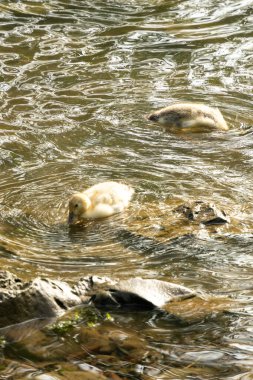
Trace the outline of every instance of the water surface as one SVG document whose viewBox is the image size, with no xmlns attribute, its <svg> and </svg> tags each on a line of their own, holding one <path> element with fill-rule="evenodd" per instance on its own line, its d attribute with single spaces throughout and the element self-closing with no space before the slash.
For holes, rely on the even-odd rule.
<svg viewBox="0 0 253 380">
<path fill-rule="evenodd" d="M 146 318 L 130 318 L 129 325 L 134 327 L 138 320 L 143 336 L 153 348 L 164 355 L 164 361 L 157 359 L 156 372 L 139 371 L 133 378 L 185 379 L 192 375 L 184 368 L 195 367 L 194 378 L 219 378 L 250 379 L 252 374 L 252 290 L 244 290 L 252 285 L 252 205 L 253 189 L 252 166 L 253 155 L 252 144 L 252 98 L 253 0 L 196 0 L 192 1 L 132 0 L 127 3 L 119 0 L 103 1 L 56 0 L 46 1 L 16 1 L 2 0 L 0 7 L 0 94 L 1 98 L 0 149 L 0 258 L 1 268 L 9 270 L 26 279 L 41 275 L 75 281 L 81 276 L 95 274 L 127 278 L 131 275 L 173 281 L 210 294 L 222 293 L 235 289 L 231 296 L 244 307 L 229 317 L 213 313 L 209 320 L 198 320 L 187 329 L 168 325 L 168 320 L 158 319 L 151 325 Z M 135 196 L 129 209 L 125 213 L 97 223 L 90 222 L 84 227 L 70 229 L 67 225 L 67 204 L 70 194 L 104 180 L 123 181 L 135 187 Z M 219 107 L 231 129 L 226 133 L 172 133 L 147 122 L 143 116 L 174 101 L 196 101 Z M 172 211 L 175 205 L 194 199 L 211 200 L 231 216 L 231 225 L 211 230 L 178 221 Z M 122 229 L 154 240 L 151 246 L 121 233 Z M 193 239 L 169 244 L 169 239 L 192 232 L 197 236 Z M 128 319 L 115 317 L 122 329 L 126 328 Z"/>
</svg>

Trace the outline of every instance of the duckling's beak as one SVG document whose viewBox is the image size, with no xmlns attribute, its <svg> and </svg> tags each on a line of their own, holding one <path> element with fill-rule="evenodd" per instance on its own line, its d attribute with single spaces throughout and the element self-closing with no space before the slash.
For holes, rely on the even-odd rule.
<svg viewBox="0 0 253 380">
<path fill-rule="evenodd" d="M 159 116 L 155 114 L 151 114 L 147 116 L 147 120 L 156 122 L 157 121 L 159 120 Z"/>
<path fill-rule="evenodd" d="M 70 212 L 68 218 L 68 224 L 73 224 L 75 221 L 75 216 L 73 212 Z"/>
</svg>

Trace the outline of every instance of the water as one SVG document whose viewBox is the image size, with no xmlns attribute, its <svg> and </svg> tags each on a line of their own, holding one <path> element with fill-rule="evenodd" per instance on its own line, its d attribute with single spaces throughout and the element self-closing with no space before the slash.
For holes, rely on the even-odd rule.
<svg viewBox="0 0 253 380">
<path fill-rule="evenodd" d="M 164 355 L 155 364 L 156 372 L 139 370 L 137 378 L 201 378 L 252 379 L 252 290 L 244 290 L 251 286 L 253 261 L 252 254 L 252 201 L 253 192 L 252 163 L 253 158 L 252 141 L 252 98 L 253 0 L 137 1 L 63 1 L 16 1 L 2 0 L 0 7 L 0 94 L 1 98 L 0 149 L 0 258 L 1 268 L 9 270 L 26 279 L 39 275 L 75 281 L 81 276 L 95 274 L 126 278 L 130 275 L 173 281 L 210 294 L 222 293 L 234 289 L 233 299 L 244 308 L 231 316 L 214 315 L 185 327 L 168 326 L 168 321 L 159 318 L 150 324 L 148 317 L 115 320 L 124 330 L 128 324 L 134 328 L 138 320 L 148 345 Z M 87 227 L 69 229 L 66 223 L 68 199 L 71 193 L 105 180 L 122 180 L 135 188 L 135 197 L 128 211 L 98 223 L 87 223 Z M 199 101 L 219 107 L 230 127 L 229 133 L 168 133 L 161 127 L 149 124 L 143 116 L 173 101 Z M 231 224 L 212 231 L 178 221 L 172 210 L 178 204 L 195 199 L 210 200 L 227 211 L 231 218 Z M 152 248 L 119 233 L 122 229 L 153 239 Z M 170 238 L 193 232 L 197 236 L 194 240 L 169 245 Z M 194 368 L 193 375 L 185 368 Z"/>
</svg>

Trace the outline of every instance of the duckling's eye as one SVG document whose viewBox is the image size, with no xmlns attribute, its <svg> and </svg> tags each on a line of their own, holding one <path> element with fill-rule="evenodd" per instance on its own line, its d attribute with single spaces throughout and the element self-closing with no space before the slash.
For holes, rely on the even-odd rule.
<svg viewBox="0 0 253 380">
<path fill-rule="evenodd" d="M 73 207 L 77 208 L 78 206 L 78 204 L 74 204 L 76 205 Z"/>
</svg>

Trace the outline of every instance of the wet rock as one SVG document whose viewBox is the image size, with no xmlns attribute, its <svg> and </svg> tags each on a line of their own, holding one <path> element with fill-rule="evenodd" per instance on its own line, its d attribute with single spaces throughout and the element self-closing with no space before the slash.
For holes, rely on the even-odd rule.
<svg viewBox="0 0 253 380">
<path fill-rule="evenodd" d="M 213 315 L 222 314 L 227 311 L 231 309 L 233 306 L 238 305 L 237 301 L 230 298 L 218 296 L 213 296 L 205 294 L 199 294 L 196 297 L 183 300 L 181 300 L 166 304 L 163 309 L 167 312 L 168 315 L 179 319 L 185 323 L 191 324 L 196 323 L 204 319 Z M 188 345 L 191 342 L 186 339 Z"/>
<path fill-rule="evenodd" d="M 130 360 L 132 362 L 137 363 L 147 357 L 149 350 L 147 347 L 147 343 L 144 338 L 141 337 L 140 334 L 133 331 L 127 330 L 127 329 L 123 331 L 110 323 L 99 326 L 95 329 L 84 327 L 80 328 L 78 339 L 80 344 L 85 344 L 86 351 L 94 355 L 99 355 L 102 360 L 117 362 L 120 359 Z M 150 347 L 151 355 L 155 353 L 153 351 Z"/>
<path fill-rule="evenodd" d="M 21 280 L 11 273 L 3 270 L 4 271 L 0 271 L 0 302 L 2 302 L 6 299 L 10 298 L 10 297 L 15 295 L 18 290 L 22 287 L 22 280 Z"/>
<path fill-rule="evenodd" d="M 80 279 L 78 283 L 72 287 L 63 281 L 39 278 L 33 280 L 28 282 L 24 282 L 8 272 L 1 271 L 0 274 L 0 327 L 12 325 L 35 318 L 48 318 L 57 317 L 63 314 L 69 309 L 75 306 L 85 303 L 93 303 L 97 307 L 112 307 L 142 310 L 148 310 L 162 307 L 169 302 L 181 300 L 195 296 L 194 292 L 183 286 L 154 279 L 133 278 L 122 281 L 118 281 L 107 278 L 95 276 Z"/>
<path fill-rule="evenodd" d="M 201 201 L 196 201 L 184 204 L 183 204 L 174 209 L 173 211 L 183 216 L 189 220 L 208 226 L 211 225 L 219 225 L 231 222 L 230 221 L 229 218 L 224 211 L 217 208 L 214 204 Z"/>
<path fill-rule="evenodd" d="M 129 378 L 129 369 L 134 370 L 141 362 L 144 366 L 159 362 L 164 358 L 163 353 L 158 352 L 151 347 L 149 342 L 139 331 L 135 331 L 131 326 L 120 327 L 110 320 L 105 320 L 100 324 L 90 327 L 81 322 L 67 334 L 63 336 L 54 335 L 49 327 L 39 331 L 28 332 L 24 331 L 18 342 L 14 340 L 8 343 L 8 347 L 5 353 L 11 357 L 17 357 L 28 358 L 28 362 L 34 364 L 34 368 L 29 371 L 29 378 L 34 378 L 43 379 L 43 375 L 47 376 L 51 376 L 56 379 L 60 378 L 73 379 L 113 379 L 117 380 Z M 121 375 L 112 377 L 112 368 Z M 21 377 L 13 376 L 16 380 Z M 140 377 L 136 376 L 132 377 L 136 379 Z M 25 375 L 22 379 L 26 379 Z"/>
<path fill-rule="evenodd" d="M 130 278 L 132 279 L 120 281 L 115 285 L 109 289 L 98 292 L 92 297 L 92 302 L 98 307 L 108 306 L 133 308 L 142 310 L 145 309 L 153 309 L 157 307 L 161 308 L 166 304 L 172 301 L 176 301 L 194 297 L 195 293 L 189 289 L 183 286 L 167 282 L 154 279 Z"/>
<path fill-rule="evenodd" d="M 157 257 L 158 254 L 163 254 L 171 250 L 174 246 L 188 247 L 192 242 L 195 238 L 194 234 L 186 234 L 172 238 L 165 242 L 161 242 L 154 238 L 141 235 L 126 229 L 122 229 L 117 232 L 117 238 L 121 243 L 125 247 L 132 250 L 140 252 L 144 254 L 151 254 L 155 252 Z"/>
<path fill-rule="evenodd" d="M 0 271 L 0 326 L 10 325 L 34 318 L 48 318 L 58 316 L 62 314 L 68 309 L 83 302 L 83 297 L 76 294 L 68 284 L 62 281 L 38 278 L 36 278 L 32 281 L 28 282 L 24 282 L 11 273 L 4 271 Z M 83 283 L 83 296 L 88 287 L 88 280 L 85 289 Z"/>
</svg>

